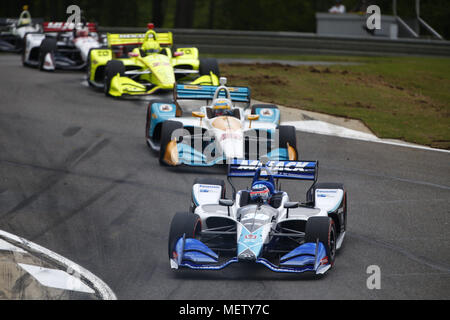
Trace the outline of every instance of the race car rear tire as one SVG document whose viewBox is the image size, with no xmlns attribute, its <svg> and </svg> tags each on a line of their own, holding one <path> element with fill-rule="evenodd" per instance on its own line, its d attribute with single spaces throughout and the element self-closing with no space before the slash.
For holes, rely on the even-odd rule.
<svg viewBox="0 0 450 320">
<path fill-rule="evenodd" d="M 278 127 L 279 133 L 279 147 L 282 148 L 287 148 L 288 144 L 295 150 L 295 156 L 298 161 L 299 158 L 297 146 L 296 130 L 294 126 L 284 126 L 282 125 Z"/>
<path fill-rule="evenodd" d="M 328 262 L 333 266 L 335 260 L 336 252 L 336 232 L 334 222 L 331 218 L 327 217 L 310 217 L 307 221 L 305 231 L 305 243 L 316 243 L 317 239 L 325 245 L 326 254 L 328 258 Z"/>
<path fill-rule="evenodd" d="M 198 184 L 213 185 L 217 185 L 222 187 L 222 191 L 221 198 L 225 200 L 226 194 L 226 186 L 225 181 L 221 179 L 209 178 L 196 178 L 194 181 L 193 185 Z M 193 199 L 193 194 L 192 196 L 191 202 L 191 206 L 190 208 L 191 212 L 195 212 L 196 206 Z"/>
<path fill-rule="evenodd" d="M 110 96 L 109 92 L 112 78 L 118 74 L 119 73 L 122 77 L 125 73 L 125 67 L 122 61 L 116 60 L 111 60 L 107 62 L 105 69 L 105 78 L 104 91 L 106 96 Z"/>
<path fill-rule="evenodd" d="M 175 130 L 183 128 L 183 124 L 182 123 L 177 121 L 168 120 L 163 122 L 161 130 L 160 150 L 159 159 L 161 165 L 166 165 L 168 164 L 164 161 L 164 157 L 168 143 L 172 140 L 171 139 L 172 134 Z"/>
<path fill-rule="evenodd" d="M 48 53 L 52 53 L 53 54 L 56 52 L 57 48 L 57 40 L 54 38 L 53 38 L 48 37 L 44 38 L 42 42 L 41 42 L 39 54 L 39 70 L 44 71 L 44 68 L 45 58 Z"/>
<path fill-rule="evenodd" d="M 168 252 L 169 258 L 172 258 L 173 253 L 177 240 L 185 234 L 185 238 L 196 238 L 200 236 L 201 232 L 201 222 L 200 218 L 197 214 L 193 214 L 184 212 L 178 212 L 172 219 L 170 227 L 168 245 Z"/>
<path fill-rule="evenodd" d="M 202 75 L 210 75 L 211 70 L 217 77 L 220 77 L 220 72 L 218 63 L 216 59 L 212 58 L 202 58 L 204 59 L 200 59 L 199 74 Z"/>
</svg>

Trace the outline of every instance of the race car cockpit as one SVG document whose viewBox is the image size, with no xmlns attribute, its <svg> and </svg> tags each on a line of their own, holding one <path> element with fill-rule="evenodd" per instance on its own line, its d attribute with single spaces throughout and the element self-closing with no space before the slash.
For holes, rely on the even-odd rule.
<svg viewBox="0 0 450 320">
<path fill-rule="evenodd" d="M 240 114 L 239 109 L 235 108 L 234 109 L 231 102 L 229 99 L 219 98 L 214 100 L 211 106 L 206 108 L 207 113 L 207 117 L 210 119 L 221 116 L 232 116 L 237 118 L 240 119 Z"/>
</svg>

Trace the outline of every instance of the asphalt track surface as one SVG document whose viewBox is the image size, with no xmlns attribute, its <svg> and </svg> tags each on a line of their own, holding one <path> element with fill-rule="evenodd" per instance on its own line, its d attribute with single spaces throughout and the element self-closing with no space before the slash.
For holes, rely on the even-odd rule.
<svg viewBox="0 0 450 320">
<path fill-rule="evenodd" d="M 0 229 L 26 238 L 66 257 L 86 268 L 104 280 L 120 299 L 417 299 L 449 299 L 450 288 L 450 154 L 298 132 L 299 147 L 302 159 L 320 160 L 319 182 L 344 182 L 349 194 L 348 233 L 334 268 L 324 277 L 316 279 L 308 275 L 290 275 L 273 273 L 262 266 L 233 265 L 221 271 L 171 271 L 167 256 L 167 240 L 170 221 L 175 212 L 188 210 L 191 184 L 196 176 L 224 178 L 225 168 L 204 169 L 166 168 L 160 166 L 156 156 L 146 146 L 144 136 L 146 104 L 141 101 L 126 101 L 109 98 L 82 85 L 83 73 L 46 73 L 22 67 L 19 56 L 3 54 L 0 60 Z M 366 268 L 377 264 L 381 270 L 381 290 L 369 290 L 366 285 L 367 277 Z M 307 184 L 284 182 L 283 187 L 294 198 L 303 199 Z"/>
</svg>

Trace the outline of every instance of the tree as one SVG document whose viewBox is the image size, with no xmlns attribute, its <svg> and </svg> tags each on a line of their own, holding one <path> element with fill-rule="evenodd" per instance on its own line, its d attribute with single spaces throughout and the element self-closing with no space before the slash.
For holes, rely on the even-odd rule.
<svg viewBox="0 0 450 320">
<path fill-rule="evenodd" d="M 152 20 L 156 27 L 160 27 L 162 26 L 164 22 L 165 10 L 164 1 L 162 0 L 153 0 L 152 3 Z"/>
<path fill-rule="evenodd" d="M 177 0 L 176 6 L 175 21 L 175 28 L 191 28 L 193 24 L 195 8 L 195 0 Z"/>
</svg>

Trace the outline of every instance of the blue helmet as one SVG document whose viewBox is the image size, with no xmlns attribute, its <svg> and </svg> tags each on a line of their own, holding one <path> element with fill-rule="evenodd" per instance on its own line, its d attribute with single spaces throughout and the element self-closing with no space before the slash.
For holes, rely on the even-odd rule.
<svg viewBox="0 0 450 320">
<path fill-rule="evenodd" d="M 250 197 L 253 202 L 267 202 L 269 199 L 271 195 L 271 191 L 270 191 L 269 187 L 264 184 L 260 183 L 256 183 L 255 185 L 254 183 L 250 191 Z"/>
</svg>

